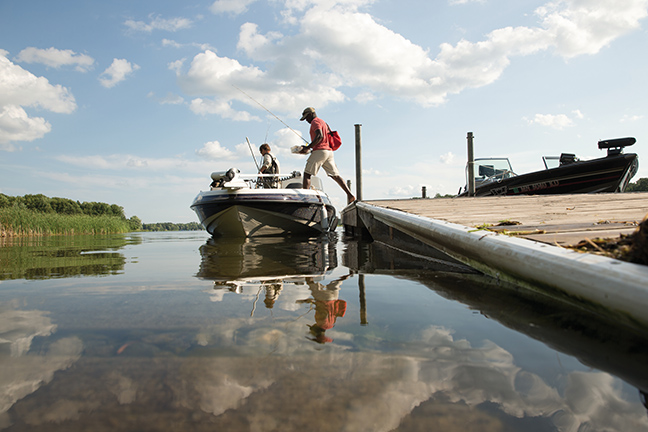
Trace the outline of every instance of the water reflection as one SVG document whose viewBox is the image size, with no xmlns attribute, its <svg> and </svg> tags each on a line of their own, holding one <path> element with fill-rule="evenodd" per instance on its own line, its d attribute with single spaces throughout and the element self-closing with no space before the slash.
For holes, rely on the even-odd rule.
<svg viewBox="0 0 648 432">
<path fill-rule="evenodd" d="M 100 276 L 120 273 L 124 270 L 125 258 L 118 250 L 130 244 L 137 244 L 141 243 L 141 238 L 122 235 L 104 236 L 54 236 L 32 237 L 0 237 L 0 280 L 21 279 L 40 279 L 61 278 L 81 276 Z"/>
<path fill-rule="evenodd" d="M 574 306 L 539 293 L 527 290 L 477 274 L 465 274 L 460 276 L 456 273 L 424 271 L 425 259 L 386 246 L 380 243 L 372 243 L 363 251 L 355 250 L 353 254 L 365 255 L 365 259 L 354 256 L 352 261 L 364 263 L 355 271 L 398 275 L 420 283 L 447 298 L 459 301 L 512 329 L 530 336 L 566 353 L 576 356 L 584 363 L 612 373 L 621 377 L 644 392 L 648 391 L 648 339 L 644 328 L 633 328 L 607 319 L 591 310 Z M 394 261 L 399 263 L 399 271 L 393 271 Z M 345 265 L 351 259 L 345 256 Z"/>
<path fill-rule="evenodd" d="M 196 277 L 212 280 L 216 282 L 243 282 L 249 280 L 265 280 L 277 278 L 287 278 L 293 276 L 319 276 L 337 267 L 337 254 L 336 249 L 337 235 L 335 233 L 325 236 L 305 239 L 291 240 L 274 237 L 261 237 L 254 239 L 247 238 L 239 239 L 217 239 L 211 238 L 200 248 L 201 262 Z"/>
<path fill-rule="evenodd" d="M 314 318 L 316 323 L 309 325 L 309 329 L 312 336 L 311 340 L 322 344 L 328 342 L 333 342 L 332 338 L 326 336 L 326 331 L 333 328 L 338 317 L 342 317 L 346 314 L 347 302 L 338 298 L 342 282 L 352 276 L 352 272 L 332 281 L 325 285 L 316 281 L 312 278 L 307 278 L 306 282 L 311 292 L 312 298 L 297 301 L 302 304 L 306 303 L 314 305 L 315 311 Z"/>
<path fill-rule="evenodd" d="M 24 291 L 21 281 L 4 281 L 0 293 L 0 385 L 0 429 L 8 431 L 28 430 L 65 431 L 87 430 L 396 431 L 439 430 L 519 431 L 648 430 L 648 417 L 638 400 L 612 373 L 639 387 L 644 377 L 635 370 L 646 360 L 644 337 L 617 334 L 620 329 L 567 306 L 516 291 L 459 264 L 381 249 L 380 245 L 349 242 L 339 247 L 334 237 L 297 242 L 260 239 L 249 241 L 184 240 L 154 243 L 145 238 L 143 245 L 136 245 L 138 262 L 126 267 L 123 274 L 100 278 L 36 280 Z M 167 261 L 182 273 L 173 278 L 158 270 Z M 582 367 L 559 352 L 568 352 L 599 370 Z M 561 357 L 559 372 L 551 373 L 554 363 L 545 359 Z M 119 285 L 136 288 L 100 289 L 105 285 Z"/>
</svg>

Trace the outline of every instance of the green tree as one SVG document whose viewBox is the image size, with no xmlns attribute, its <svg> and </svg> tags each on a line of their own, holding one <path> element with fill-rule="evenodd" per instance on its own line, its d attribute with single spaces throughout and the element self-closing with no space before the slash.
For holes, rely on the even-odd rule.
<svg viewBox="0 0 648 432">
<path fill-rule="evenodd" d="M 648 191 L 648 178 L 641 178 L 636 181 L 637 182 L 631 183 L 629 183 L 626 189 L 626 192 L 633 192 Z"/>
<path fill-rule="evenodd" d="M 142 228 L 142 221 L 136 216 L 132 216 L 132 217 L 128 219 L 129 225 L 131 231 L 140 231 Z"/>
<path fill-rule="evenodd" d="M 30 195 L 32 194 L 24 195 L 24 203 L 27 209 L 44 213 L 53 213 L 54 211 L 50 203 L 50 198 L 49 198 L 42 194 Z"/>
<path fill-rule="evenodd" d="M 110 205 L 100 202 L 83 202 L 81 205 L 84 214 L 92 216 L 111 215 L 112 213 Z"/>
<path fill-rule="evenodd" d="M 60 214 L 71 215 L 82 214 L 83 212 L 78 202 L 69 199 L 57 197 L 53 197 L 50 202 L 51 206 L 56 213 Z"/>
<path fill-rule="evenodd" d="M 115 204 L 111 204 L 113 205 L 110 205 L 110 214 L 114 216 L 120 217 L 122 219 L 126 219 L 123 207 L 119 206 Z"/>
</svg>

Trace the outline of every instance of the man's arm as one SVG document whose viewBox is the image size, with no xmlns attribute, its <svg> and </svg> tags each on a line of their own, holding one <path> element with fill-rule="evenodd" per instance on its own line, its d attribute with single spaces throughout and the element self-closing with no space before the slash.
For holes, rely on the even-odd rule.
<svg viewBox="0 0 648 432">
<path fill-rule="evenodd" d="M 301 146 L 303 147 L 303 151 L 308 151 L 306 150 L 311 149 L 321 142 L 323 138 L 322 130 L 321 129 L 317 129 L 315 133 L 315 137 L 311 143 L 307 146 Z"/>
</svg>

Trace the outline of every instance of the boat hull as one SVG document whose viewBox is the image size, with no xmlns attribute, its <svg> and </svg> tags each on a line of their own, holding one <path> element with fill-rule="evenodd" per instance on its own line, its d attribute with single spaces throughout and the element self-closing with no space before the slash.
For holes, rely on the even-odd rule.
<svg viewBox="0 0 648 432">
<path fill-rule="evenodd" d="M 320 191 L 300 189 L 243 189 L 241 190 L 217 190 L 202 192 L 198 195 L 191 206 L 196 213 L 202 225 L 213 236 L 243 237 L 276 236 L 292 235 L 299 236 L 314 236 L 334 230 L 337 224 L 336 212 L 327 195 Z"/>
<path fill-rule="evenodd" d="M 638 166 L 638 159 L 636 154 L 620 154 L 614 156 L 579 162 L 531 173 L 516 176 L 478 186 L 475 191 L 475 196 L 557 194 L 623 192 L 632 176 L 636 173 Z M 467 196 L 466 192 L 459 196 Z"/>
</svg>

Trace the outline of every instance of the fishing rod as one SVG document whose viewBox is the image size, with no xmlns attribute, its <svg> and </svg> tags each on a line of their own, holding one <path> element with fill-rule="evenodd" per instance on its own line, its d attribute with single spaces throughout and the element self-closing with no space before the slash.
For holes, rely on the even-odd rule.
<svg viewBox="0 0 648 432">
<path fill-rule="evenodd" d="M 246 137 L 246 140 L 252 156 L 258 171 L 260 170 L 260 168 L 257 162 L 255 155 L 248 137 Z"/>
<path fill-rule="evenodd" d="M 234 88 L 238 90 L 269 113 L 289 129 L 303 140 L 306 144 L 310 144 L 303 136 L 289 126 L 277 116 L 264 106 L 253 98 L 248 94 L 233 84 L 231 84 Z"/>
</svg>

